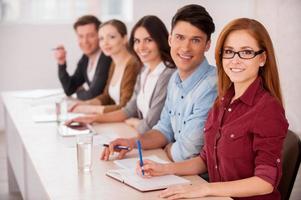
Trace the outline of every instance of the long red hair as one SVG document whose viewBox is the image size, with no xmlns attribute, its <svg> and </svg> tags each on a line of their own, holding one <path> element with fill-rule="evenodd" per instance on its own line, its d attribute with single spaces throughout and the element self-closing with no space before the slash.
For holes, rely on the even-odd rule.
<svg viewBox="0 0 301 200">
<path fill-rule="evenodd" d="M 218 75 L 218 98 L 214 105 L 219 105 L 219 102 L 231 85 L 232 83 L 231 81 L 223 69 L 222 62 L 222 57 L 221 53 L 223 49 L 224 43 L 229 34 L 234 31 L 239 30 L 246 30 L 257 42 L 260 48 L 264 50 L 266 54 L 266 62 L 264 66 L 260 68 L 258 75 L 262 77 L 263 83 L 263 87 L 283 105 L 282 96 L 281 94 L 280 83 L 276 61 L 275 56 L 273 45 L 270 37 L 267 31 L 263 25 L 259 22 L 253 19 L 244 18 L 240 18 L 232 21 L 225 26 L 221 32 L 218 38 L 215 50 L 215 58 L 217 67 Z"/>
</svg>

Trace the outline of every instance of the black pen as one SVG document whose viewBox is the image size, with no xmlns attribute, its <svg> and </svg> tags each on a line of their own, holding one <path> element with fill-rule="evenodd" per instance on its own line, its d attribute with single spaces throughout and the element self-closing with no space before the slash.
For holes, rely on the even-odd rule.
<svg viewBox="0 0 301 200">
<path fill-rule="evenodd" d="M 119 150 L 128 150 L 129 152 L 130 148 L 130 147 L 118 145 L 114 147 L 114 149 Z M 107 144 L 103 144 L 104 147 L 109 147 L 109 145 Z"/>
</svg>

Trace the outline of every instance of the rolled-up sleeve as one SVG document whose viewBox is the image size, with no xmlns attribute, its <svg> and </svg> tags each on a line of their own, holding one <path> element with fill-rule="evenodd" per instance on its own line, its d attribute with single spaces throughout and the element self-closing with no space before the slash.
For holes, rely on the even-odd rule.
<svg viewBox="0 0 301 200">
<path fill-rule="evenodd" d="M 263 179 L 271 184 L 276 188 L 278 185 L 281 178 L 282 166 L 281 156 L 281 152 L 284 140 L 288 129 L 288 125 L 287 121 L 285 117 L 284 111 L 280 104 L 275 100 L 264 103 L 266 105 L 262 105 L 262 109 L 256 118 L 253 125 L 254 129 L 254 136 L 253 149 L 256 153 L 255 164 L 255 170 L 254 175 Z"/>
</svg>

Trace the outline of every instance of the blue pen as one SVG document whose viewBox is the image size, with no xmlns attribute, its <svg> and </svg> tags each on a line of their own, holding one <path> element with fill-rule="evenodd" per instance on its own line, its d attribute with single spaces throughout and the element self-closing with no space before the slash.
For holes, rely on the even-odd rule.
<svg viewBox="0 0 301 200">
<path fill-rule="evenodd" d="M 113 148 L 116 150 L 128 150 L 129 152 L 130 148 L 130 147 L 118 145 Z M 104 147 L 109 147 L 109 145 L 107 144 L 103 144 Z"/>
<path fill-rule="evenodd" d="M 141 168 L 144 164 L 143 163 L 142 153 L 141 144 L 140 140 L 137 140 L 136 142 L 139 154 L 140 164 L 140 166 Z M 142 168 L 142 175 L 144 175 L 144 171 Z"/>
</svg>

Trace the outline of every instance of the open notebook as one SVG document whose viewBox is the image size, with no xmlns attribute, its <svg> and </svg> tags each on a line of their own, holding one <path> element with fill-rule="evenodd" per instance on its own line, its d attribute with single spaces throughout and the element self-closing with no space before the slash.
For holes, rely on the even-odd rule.
<svg viewBox="0 0 301 200">
<path fill-rule="evenodd" d="M 138 158 L 130 158 L 132 159 L 117 160 L 113 162 L 120 167 L 122 168 L 120 169 L 107 171 L 106 175 L 107 175 L 132 187 L 138 190 L 143 192 L 164 189 L 172 185 L 185 184 L 190 184 L 190 181 L 184 178 L 174 175 L 167 175 L 149 178 L 143 178 L 137 175 L 135 170 L 137 161 L 138 161 Z M 153 160 L 153 161 L 161 163 L 167 163 L 167 162 L 153 155 L 154 156 L 144 157 L 144 159 L 146 159 Z"/>
</svg>

